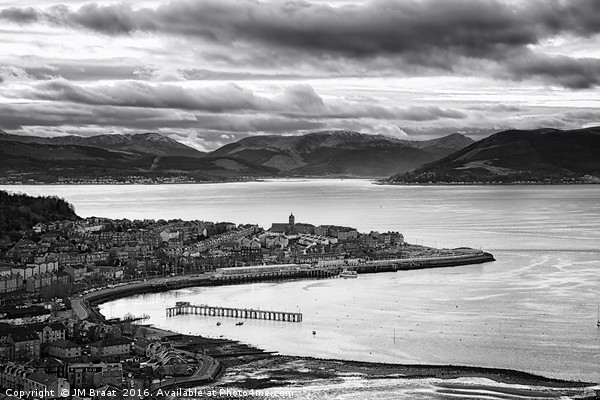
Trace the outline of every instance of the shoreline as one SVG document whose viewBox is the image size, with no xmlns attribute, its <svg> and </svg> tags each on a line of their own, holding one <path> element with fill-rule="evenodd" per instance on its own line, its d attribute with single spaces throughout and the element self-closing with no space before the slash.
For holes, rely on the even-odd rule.
<svg viewBox="0 0 600 400">
<path fill-rule="evenodd" d="M 371 184 L 385 186 L 454 186 L 458 187 L 465 186 L 549 186 L 598 185 L 600 182 L 592 181 L 554 182 L 473 182 L 469 181 L 459 182 L 392 182 L 386 181 L 389 177 L 348 176 L 276 176 L 274 177 L 262 177 L 254 179 L 243 179 L 200 181 L 170 182 L 101 182 L 103 183 L 92 182 L 1 182 L 0 186 L 13 186 L 17 187 L 28 186 L 130 186 L 182 185 L 193 185 L 216 184 L 257 182 L 264 182 L 272 180 L 287 180 L 291 181 L 314 180 L 362 180 L 371 181 Z"/>
<path fill-rule="evenodd" d="M 588 389 L 600 395 L 599 383 L 566 380 L 553 378 L 518 370 L 460 365 L 410 364 L 395 364 L 322 358 L 307 356 L 293 356 L 278 354 L 274 352 L 266 352 L 251 345 L 241 343 L 232 339 L 206 338 L 200 335 L 186 335 L 151 325 L 141 325 L 148 329 L 148 337 L 180 337 L 183 343 L 193 338 L 205 345 L 211 342 L 233 346 L 241 346 L 249 351 L 244 354 L 237 353 L 229 354 L 208 354 L 217 359 L 226 367 L 225 372 L 211 385 L 218 388 L 231 386 L 256 390 L 291 387 L 299 388 L 303 384 L 310 384 L 318 381 L 339 379 L 350 376 L 367 379 L 432 379 L 451 380 L 463 378 L 484 378 L 502 384 L 571 390 L 576 389 Z"/>
<path fill-rule="evenodd" d="M 218 386 L 223 376 L 248 389 L 261 389 L 274 387 L 292 384 L 285 379 L 295 380 L 300 379 L 307 384 L 323 377 L 323 370 L 331 371 L 326 376 L 332 379 L 339 378 L 339 374 L 348 373 L 373 379 L 389 378 L 394 379 L 422 379 L 429 378 L 446 379 L 469 378 L 485 378 L 503 384 L 541 386 L 551 388 L 593 388 L 598 395 L 597 387 L 600 383 L 576 381 L 553 378 L 525 371 L 487 367 L 458 365 L 396 364 L 322 358 L 307 356 L 292 356 L 269 352 L 233 339 L 225 338 L 211 338 L 200 335 L 188 335 L 153 326 L 142 325 L 158 337 L 169 336 L 182 338 L 218 348 L 217 352 L 211 351 L 208 355 L 219 359 L 226 368 L 225 372 L 214 384 Z M 206 285 L 213 285 L 209 278 L 204 276 L 191 277 L 182 276 L 166 278 L 166 282 L 157 285 L 155 281 L 147 281 L 128 288 L 127 286 L 116 288 L 121 290 L 110 292 L 101 291 L 87 295 L 89 303 L 90 315 L 105 319 L 96 306 L 100 304 L 120 298 L 152 292 L 161 292 L 186 287 Z M 266 381 L 262 378 L 258 380 L 247 377 L 261 370 L 272 377 Z M 298 364 L 302 365 L 302 371 L 292 371 Z"/>
</svg>

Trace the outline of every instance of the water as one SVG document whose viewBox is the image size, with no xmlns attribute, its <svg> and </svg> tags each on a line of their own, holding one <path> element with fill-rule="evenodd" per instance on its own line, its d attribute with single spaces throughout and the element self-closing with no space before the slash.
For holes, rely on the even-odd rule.
<svg viewBox="0 0 600 400">
<path fill-rule="evenodd" d="M 65 198 L 75 205 L 76 211 L 82 217 L 97 216 L 134 219 L 202 219 L 212 221 L 230 221 L 238 223 L 255 223 L 269 228 L 272 222 L 286 222 L 291 211 L 296 215 L 296 222 L 349 225 L 363 231 L 400 230 L 410 242 L 441 247 L 471 246 L 492 250 L 567 250 L 597 250 L 600 237 L 600 186 L 392 186 L 374 185 L 368 180 L 272 180 L 264 182 L 255 182 L 191 185 L 89 185 L 67 186 L 52 185 L 20 186 L 0 186 L 0 190 L 13 190 L 35 195 L 55 195 Z"/>
<path fill-rule="evenodd" d="M 362 231 L 401 231 L 408 242 L 443 247 L 472 246 L 492 251 L 498 261 L 481 265 L 361 276 L 357 279 L 283 282 L 212 288 L 194 288 L 115 301 L 102 306 L 103 313 L 109 317 L 121 316 L 133 309 L 144 309 L 153 324 L 173 330 L 234 338 L 286 354 L 405 363 L 458 364 L 517 369 L 559 378 L 600 382 L 600 331 L 596 326 L 596 307 L 600 300 L 600 186 L 379 186 L 363 180 L 282 180 L 265 182 L 195 185 L 134 186 L 21 186 L 9 188 L 32 194 L 56 194 L 72 202 L 80 216 L 102 216 L 114 218 L 174 218 L 255 223 L 268 228 L 272 222 L 286 221 L 291 211 L 299 222 L 351 225 Z M 305 315 L 302 324 L 247 320 L 243 326 L 235 326 L 236 319 L 220 318 L 222 325 L 217 327 L 215 317 L 181 316 L 166 319 L 163 309 L 178 300 L 217 305 L 300 311 Z"/>
</svg>

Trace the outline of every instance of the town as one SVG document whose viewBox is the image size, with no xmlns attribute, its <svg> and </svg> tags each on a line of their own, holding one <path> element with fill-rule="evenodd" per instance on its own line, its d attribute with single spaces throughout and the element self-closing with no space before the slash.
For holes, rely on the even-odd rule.
<svg viewBox="0 0 600 400">
<path fill-rule="evenodd" d="M 45 397 L 100 398 L 109 393 L 114 398 L 139 398 L 152 396 L 168 388 L 198 385 L 214 381 L 227 363 L 226 359 L 240 353 L 240 349 L 220 341 L 182 335 L 169 335 L 142 324 L 146 316 L 129 314 L 121 319 L 106 320 L 93 306 L 93 299 L 100 295 L 115 296 L 127 289 L 141 292 L 154 289 L 169 290 L 169 284 L 226 284 L 239 277 L 261 279 L 337 276 L 342 269 L 368 271 L 364 268 L 397 267 L 405 260 L 407 267 L 419 266 L 414 260 L 442 260 L 454 258 L 476 257 L 463 262 L 482 262 L 478 257 L 485 253 L 471 249 L 444 250 L 406 244 L 400 232 L 380 232 L 359 233 L 356 228 L 332 225 L 315 225 L 299 222 L 292 213 L 286 222 L 275 222 L 267 230 L 256 225 L 219 222 L 171 220 L 116 220 L 103 218 L 69 219 L 39 224 L 3 240 L 0 265 L 0 387 L 18 394 L 44 391 Z M 306 275 L 297 275 L 301 269 Z"/>
</svg>

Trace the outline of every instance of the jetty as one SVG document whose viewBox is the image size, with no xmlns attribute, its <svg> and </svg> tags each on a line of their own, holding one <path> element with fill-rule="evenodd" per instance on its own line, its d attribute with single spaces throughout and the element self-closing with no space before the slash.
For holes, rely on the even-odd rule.
<svg viewBox="0 0 600 400">
<path fill-rule="evenodd" d="M 187 314 L 225 317 L 268 320 L 290 322 L 302 322 L 302 314 L 298 312 L 274 311 L 243 308 L 222 307 L 205 305 L 194 305 L 187 302 L 177 302 L 175 306 L 166 308 L 166 316 L 170 317 L 178 315 L 189 315 Z"/>
</svg>

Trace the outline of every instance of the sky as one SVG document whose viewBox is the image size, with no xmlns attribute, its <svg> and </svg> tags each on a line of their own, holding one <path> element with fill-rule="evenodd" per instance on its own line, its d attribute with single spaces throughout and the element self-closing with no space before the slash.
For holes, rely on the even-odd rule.
<svg viewBox="0 0 600 400">
<path fill-rule="evenodd" d="M 295 135 L 309 132 L 343 129 L 421 141 L 460 131 L 476 140 L 504 129 L 560 128 L 568 129 L 600 125 L 600 0 L 384 0 L 362 1 L 242 0 L 96 1 L 0 0 L 0 129 L 14 134 L 46 136 L 158 132 L 201 150 L 210 150 L 250 135 Z"/>
</svg>

